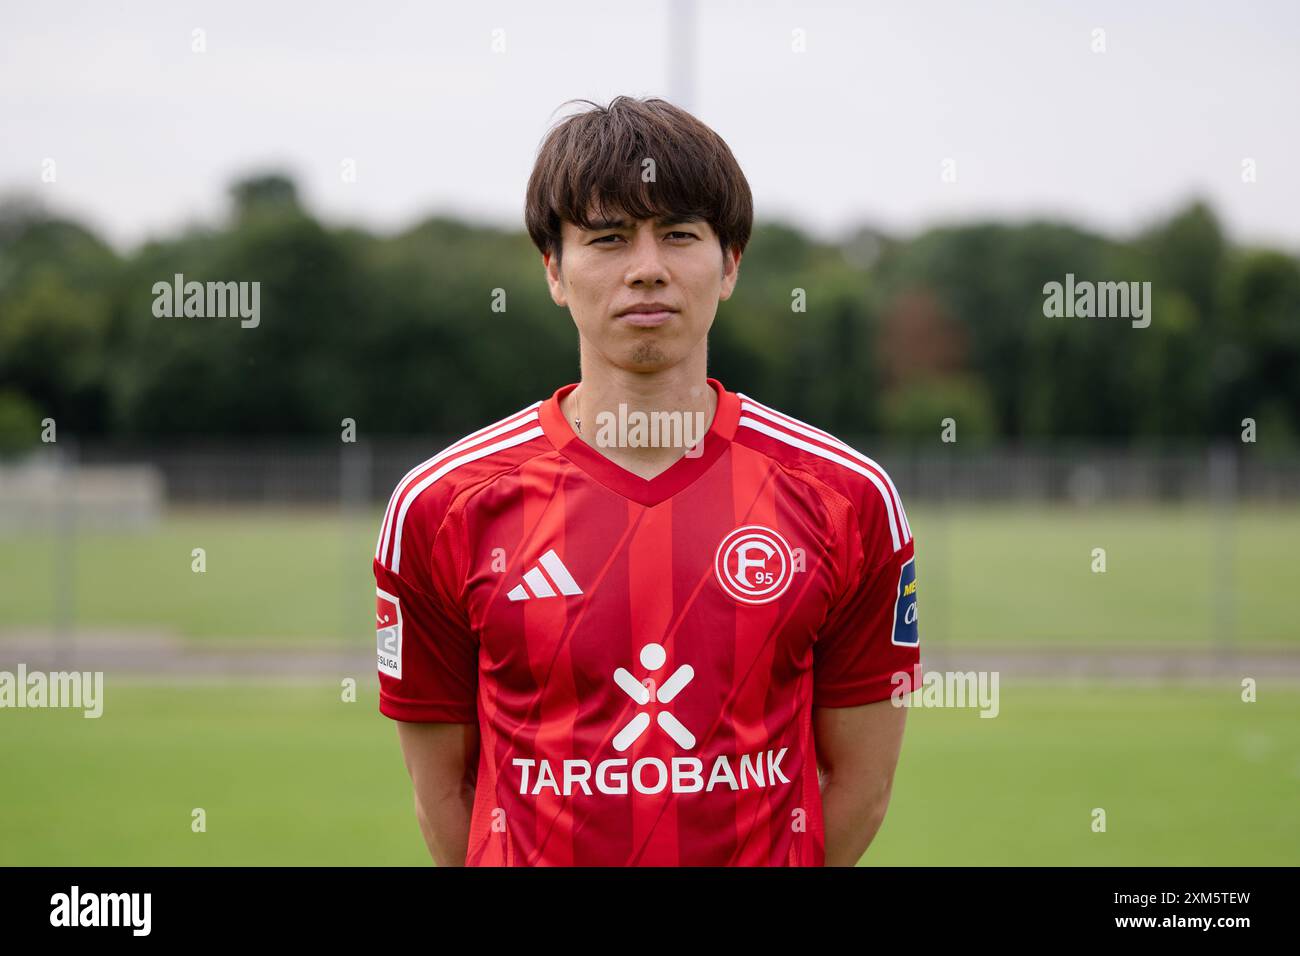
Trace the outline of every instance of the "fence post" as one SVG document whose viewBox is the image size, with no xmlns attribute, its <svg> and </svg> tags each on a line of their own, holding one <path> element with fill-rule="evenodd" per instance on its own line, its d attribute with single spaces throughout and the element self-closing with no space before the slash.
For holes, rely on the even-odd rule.
<svg viewBox="0 0 1300 956">
<path fill-rule="evenodd" d="M 954 449 L 942 445 L 938 453 L 921 453 L 920 460 L 925 477 L 917 483 L 932 494 L 928 511 L 930 517 L 923 549 L 918 545 L 916 572 L 919 579 L 923 573 L 928 584 L 921 585 L 925 592 L 935 595 L 930 604 L 929 625 L 922 622 L 923 646 L 927 648 L 927 666 L 943 670 L 947 665 L 947 652 L 953 616 L 952 609 L 953 594 L 952 589 L 953 572 L 950 542 L 950 502 Z"/>
<path fill-rule="evenodd" d="M 1235 652 L 1235 507 L 1237 491 L 1237 456 L 1232 447 L 1219 442 L 1209 448 L 1209 488 L 1212 510 L 1212 555 L 1210 564 L 1212 604 L 1213 602 L 1211 646 L 1225 664 Z"/>
<path fill-rule="evenodd" d="M 76 544 L 77 527 L 79 450 L 75 438 L 66 438 L 55 445 L 55 454 L 57 490 L 54 496 L 55 511 L 54 572 L 54 623 L 53 670 L 58 671 L 71 670 L 75 656 Z"/>
<path fill-rule="evenodd" d="M 342 442 L 340 449 L 340 521 L 342 540 L 341 554 L 340 611 L 342 618 L 341 631 L 349 645 L 360 636 L 355 632 L 367 612 L 366 590 L 355 586 L 358 576 L 358 555 L 364 557 L 369 551 L 357 547 L 363 536 L 363 527 L 370 499 L 371 465 L 371 448 L 368 440 L 359 438 L 354 442 Z"/>
</svg>

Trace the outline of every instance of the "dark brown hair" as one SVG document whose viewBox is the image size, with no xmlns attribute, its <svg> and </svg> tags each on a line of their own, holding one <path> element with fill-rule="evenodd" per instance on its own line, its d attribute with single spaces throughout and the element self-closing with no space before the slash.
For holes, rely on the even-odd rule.
<svg viewBox="0 0 1300 956">
<path fill-rule="evenodd" d="M 561 223 L 565 220 L 585 229 L 593 225 L 587 214 L 590 205 L 598 217 L 617 212 L 635 219 L 698 218 L 708 222 L 719 238 L 722 250 L 745 248 L 753 226 L 752 197 L 749 184 L 724 139 L 694 116 L 662 99 L 619 96 L 604 107 L 589 100 L 568 101 L 588 104 L 592 109 L 568 116 L 551 129 L 542 145 L 527 186 L 525 218 L 530 238 L 542 253 L 550 252 L 559 260 L 561 249 Z M 642 181 L 644 160 L 654 160 L 655 182 Z"/>
</svg>

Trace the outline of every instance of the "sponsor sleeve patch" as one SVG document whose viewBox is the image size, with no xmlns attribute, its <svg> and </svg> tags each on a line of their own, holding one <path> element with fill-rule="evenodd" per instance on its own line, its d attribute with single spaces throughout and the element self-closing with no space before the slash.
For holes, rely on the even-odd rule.
<svg viewBox="0 0 1300 956">
<path fill-rule="evenodd" d="M 378 671 L 397 679 L 401 678 L 402 624 L 399 598 L 377 587 L 377 655 Z"/>
<path fill-rule="evenodd" d="M 916 590 L 917 586 L 915 560 L 914 556 L 902 565 L 898 582 L 891 641 L 894 645 L 915 646 L 919 645 L 919 634 L 917 620 Z"/>
</svg>

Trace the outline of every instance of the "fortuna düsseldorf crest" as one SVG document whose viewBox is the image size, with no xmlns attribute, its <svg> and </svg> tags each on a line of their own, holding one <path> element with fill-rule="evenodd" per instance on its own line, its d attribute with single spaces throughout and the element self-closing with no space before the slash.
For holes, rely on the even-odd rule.
<svg viewBox="0 0 1300 956">
<path fill-rule="evenodd" d="M 726 593 L 739 602 L 752 605 L 766 604 L 779 598 L 789 586 L 793 575 L 793 560 L 790 546 L 780 534 L 766 527 L 752 525 L 738 528 L 723 538 L 715 557 L 715 572 L 718 582 Z"/>
</svg>

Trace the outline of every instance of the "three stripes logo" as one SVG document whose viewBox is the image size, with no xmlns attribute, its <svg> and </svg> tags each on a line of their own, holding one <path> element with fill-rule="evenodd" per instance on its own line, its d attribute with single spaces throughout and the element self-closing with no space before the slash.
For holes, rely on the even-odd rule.
<svg viewBox="0 0 1300 956">
<path fill-rule="evenodd" d="M 523 575 L 524 583 L 516 586 L 506 595 L 511 602 L 528 600 L 532 598 L 546 598 L 561 595 L 567 596 L 580 595 L 582 591 L 555 551 L 551 549 L 541 556 L 537 564 Z"/>
</svg>

